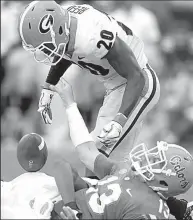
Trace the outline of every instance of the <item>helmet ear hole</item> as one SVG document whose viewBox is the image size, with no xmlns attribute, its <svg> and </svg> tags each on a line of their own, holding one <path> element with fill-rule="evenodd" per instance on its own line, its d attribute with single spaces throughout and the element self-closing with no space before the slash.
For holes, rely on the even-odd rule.
<svg viewBox="0 0 193 220">
<path fill-rule="evenodd" d="M 159 183 L 161 184 L 159 185 L 168 186 L 168 184 L 164 181 L 162 179 Z"/>
<path fill-rule="evenodd" d="M 46 9 L 46 11 L 54 12 L 53 11 L 55 10 L 53 9 Z"/>
<path fill-rule="evenodd" d="M 63 29 L 61 25 L 59 29 L 59 34 L 62 35 L 63 33 Z"/>
</svg>

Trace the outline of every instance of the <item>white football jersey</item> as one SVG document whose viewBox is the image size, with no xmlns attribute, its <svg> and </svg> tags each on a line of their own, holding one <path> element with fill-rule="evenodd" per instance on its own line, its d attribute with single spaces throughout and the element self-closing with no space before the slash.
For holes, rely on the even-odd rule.
<svg viewBox="0 0 193 220">
<path fill-rule="evenodd" d="M 19 176 L 13 180 L 9 182 L 5 182 L 1 190 L 2 194 L 1 195 L 1 204 L 3 207 L 5 217 L 6 216 L 11 214 L 9 210 L 10 206 L 12 211 L 14 209 L 13 215 L 18 219 L 22 218 L 33 219 L 37 218 L 41 218 L 40 211 L 48 201 L 53 201 L 58 198 L 59 192 L 54 178 L 43 173 L 39 172 L 31 172 L 29 173 L 25 173 Z M 48 211 L 52 211 L 53 206 L 52 208 Z M 43 216 L 44 218 L 47 216 Z M 48 208 L 50 207 L 45 207 Z M 48 217 L 49 219 L 49 214 Z"/>
<path fill-rule="evenodd" d="M 83 68 L 89 70 L 92 74 L 97 75 L 99 80 L 104 82 L 104 85 L 108 88 L 113 88 L 122 84 L 126 82 L 126 79 L 122 77 L 118 74 L 104 57 L 112 47 L 114 43 L 117 35 L 130 47 L 134 54 L 141 68 L 145 67 L 147 63 L 147 59 L 144 53 L 144 45 L 142 41 L 134 35 L 134 33 L 126 26 L 120 22 L 116 21 L 113 17 L 95 9 L 89 5 L 85 4 L 83 5 L 77 5 L 71 6 L 67 8 L 71 15 L 70 38 L 68 49 L 68 59 Z"/>
</svg>

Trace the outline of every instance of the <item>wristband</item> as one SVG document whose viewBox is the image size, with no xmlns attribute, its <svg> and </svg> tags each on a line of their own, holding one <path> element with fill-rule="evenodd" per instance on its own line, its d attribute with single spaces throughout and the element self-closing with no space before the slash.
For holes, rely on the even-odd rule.
<svg viewBox="0 0 193 220">
<path fill-rule="evenodd" d="M 79 111 L 76 103 L 72 103 L 71 105 L 67 107 L 66 112 L 68 118 L 70 133 L 71 139 L 75 147 L 76 147 L 81 144 L 88 142 L 93 141 L 93 140 L 89 132 L 81 115 Z"/>
<path fill-rule="evenodd" d="M 120 113 L 117 113 L 117 114 L 113 120 L 114 121 L 118 123 L 119 123 L 123 128 L 127 120 L 127 118 L 124 114 Z"/>
</svg>

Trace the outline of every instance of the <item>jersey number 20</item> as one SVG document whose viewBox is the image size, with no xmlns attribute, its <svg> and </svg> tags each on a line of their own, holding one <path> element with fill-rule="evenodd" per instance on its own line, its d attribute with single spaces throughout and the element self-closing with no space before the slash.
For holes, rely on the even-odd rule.
<svg viewBox="0 0 193 220">
<path fill-rule="evenodd" d="M 113 40 L 114 36 L 112 32 L 106 30 L 102 30 L 100 34 L 101 38 L 104 39 L 104 40 L 103 40 L 100 40 L 97 44 L 97 47 L 100 48 L 102 44 L 108 51 L 112 46 L 112 42 L 108 42 L 110 43 L 108 44 L 104 41 L 105 40 L 106 40 L 111 41 Z"/>
</svg>

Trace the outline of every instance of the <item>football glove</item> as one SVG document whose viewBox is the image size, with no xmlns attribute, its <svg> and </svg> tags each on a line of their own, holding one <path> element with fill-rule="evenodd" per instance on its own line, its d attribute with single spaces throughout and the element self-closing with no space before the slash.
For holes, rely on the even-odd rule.
<svg viewBox="0 0 193 220">
<path fill-rule="evenodd" d="M 104 126 L 99 136 L 98 137 L 99 141 L 107 147 L 112 147 L 119 139 L 121 135 L 123 127 L 125 124 L 127 120 L 127 117 L 120 113 L 118 113 L 114 119 L 114 120 L 109 123 L 108 124 Z"/>
<path fill-rule="evenodd" d="M 45 124 L 51 124 L 52 122 L 52 114 L 50 106 L 52 99 L 54 95 L 54 92 L 49 89 L 45 88 L 43 88 L 41 94 L 39 102 L 39 104 L 38 113 L 39 111 Z"/>
</svg>

